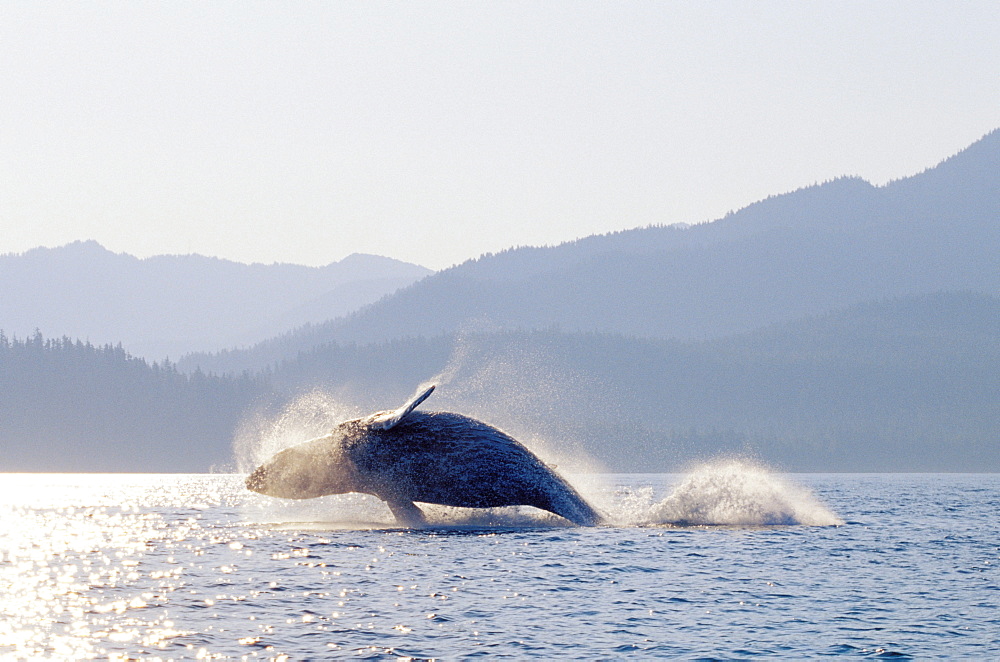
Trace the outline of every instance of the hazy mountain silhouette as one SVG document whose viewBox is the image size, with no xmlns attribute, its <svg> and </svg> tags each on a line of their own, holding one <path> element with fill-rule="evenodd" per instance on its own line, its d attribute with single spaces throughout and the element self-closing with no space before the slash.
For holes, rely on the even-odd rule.
<svg viewBox="0 0 1000 662">
<path fill-rule="evenodd" d="M 355 254 L 321 268 L 284 264 L 244 264 L 196 255 L 139 258 L 110 252 L 95 241 L 77 242 L 58 248 L 39 248 L 23 253 L 0 256 L 0 328 L 9 334 L 29 335 L 37 328 L 50 336 L 66 335 L 101 342 L 121 342 L 134 354 L 156 359 L 199 350 L 212 350 L 253 343 L 310 322 L 322 321 L 346 314 L 431 273 L 422 267 L 383 257 Z"/>
<path fill-rule="evenodd" d="M 611 333 L 663 338 L 710 338 L 736 333 L 869 300 L 955 290 L 1000 294 L 1000 130 L 994 131 L 963 151 L 918 175 L 877 187 L 857 178 L 842 178 L 763 200 L 716 221 L 687 227 L 649 227 L 587 238 L 553 247 L 513 249 L 483 256 L 435 274 L 345 318 L 305 328 L 255 348 L 221 357 L 191 356 L 183 364 L 231 370 L 259 366 L 325 342 L 368 342 L 419 335 L 430 336 L 461 330 L 534 329 Z"/>
<path fill-rule="evenodd" d="M 251 411 L 268 413 L 316 387 L 338 404 L 362 412 L 396 406 L 418 383 L 437 374 L 441 384 L 432 408 L 456 410 L 487 420 L 528 441 L 546 442 L 568 456 L 589 456 L 614 471 L 673 471 L 716 453 L 748 452 L 787 469 L 830 471 L 1000 471 L 1000 262 L 1000 131 L 994 131 L 964 151 L 915 176 L 877 188 L 857 178 L 844 178 L 764 200 L 712 223 L 688 227 L 653 227 L 591 237 L 553 247 L 510 249 L 428 276 L 387 297 L 334 321 L 317 323 L 353 292 L 376 286 L 363 281 L 391 261 L 359 255 L 323 269 L 277 265 L 239 265 L 197 256 L 142 259 L 108 253 L 93 241 L 0 258 L 0 328 L 20 332 L 8 319 L 56 333 L 74 323 L 89 325 L 68 335 L 193 345 L 205 337 L 251 332 L 234 324 L 314 322 L 245 350 L 187 356 L 182 366 L 146 363 L 117 347 L 45 339 L 22 329 L 21 341 L 0 335 L 0 470 L 202 470 L 226 460 L 233 434 Z M 350 276 L 327 279 L 337 268 Z"/>
</svg>

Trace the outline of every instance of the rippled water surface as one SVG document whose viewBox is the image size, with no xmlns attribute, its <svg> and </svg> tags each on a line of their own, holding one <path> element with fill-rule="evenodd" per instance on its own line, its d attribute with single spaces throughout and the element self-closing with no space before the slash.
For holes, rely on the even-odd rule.
<svg viewBox="0 0 1000 662">
<path fill-rule="evenodd" d="M 823 655 L 995 658 L 1000 654 L 1000 475 L 838 475 L 771 477 L 737 466 L 692 476 L 614 475 L 588 480 L 584 491 L 617 523 L 592 529 L 565 526 L 559 519 L 529 509 L 492 512 L 429 510 L 433 525 L 424 530 L 395 529 L 384 506 L 371 498 L 351 495 L 304 502 L 281 502 L 245 492 L 239 476 L 107 475 L 6 475 L 0 488 L 0 656 L 13 659 L 169 658 L 436 658 L 560 656 L 581 658 L 666 657 L 700 658 L 799 657 Z"/>
</svg>

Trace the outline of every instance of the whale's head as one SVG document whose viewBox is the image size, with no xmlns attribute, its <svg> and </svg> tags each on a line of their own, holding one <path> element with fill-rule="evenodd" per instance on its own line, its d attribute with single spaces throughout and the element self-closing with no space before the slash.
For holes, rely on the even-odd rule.
<svg viewBox="0 0 1000 662">
<path fill-rule="evenodd" d="M 434 391 L 435 385 L 429 385 L 418 390 L 412 399 L 396 410 L 379 412 L 363 419 L 355 419 L 341 423 L 328 435 L 282 450 L 252 472 L 246 479 L 246 489 L 270 496 L 293 499 L 305 499 L 334 494 L 357 492 L 375 493 L 379 479 L 359 470 L 353 458 L 357 455 L 367 456 L 366 449 L 373 439 L 395 427 Z"/>
<path fill-rule="evenodd" d="M 354 465 L 345 454 L 339 436 L 336 433 L 282 450 L 254 470 L 246 479 L 246 489 L 265 495 L 291 499 L 305 499 L 328 495 L 359 491 L 360 486 Z"/>
</svg>

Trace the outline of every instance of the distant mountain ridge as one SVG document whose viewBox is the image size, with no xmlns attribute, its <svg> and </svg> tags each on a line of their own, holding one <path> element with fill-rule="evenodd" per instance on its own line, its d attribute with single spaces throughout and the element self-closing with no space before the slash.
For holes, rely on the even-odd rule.
<svg viewBox="0 0 1000 662">
<path fill-rule="evenodd" d="M 653 338 L 707 338 L 724 336 L 872 300 L 956 290 L 1000 294 L 1000 128 L 964 150 L 917 175 L 877 187 L 857 177 L 845 177 L 762 200 L 714 222 L 685 227 L 659 226 L 593 236 L 551 247 L 525 247 L 489 254 L 440 272 L 343 318 L 304 328 L 262 345 L 221 357 L 192 356 L 183 361 L 188 369 L 196 365 L 224 371 L 261 366 L 327 342 L 367 342 L 468 331 L 556 328 L 568 332 L 599 332 Z"/>
<path fill-rule="evenodd" d="M 321 268 L 284 264 L 246 264 L 197 255 L 163 255 L 140 259 L 130 255 L 112 253 L 95 241 L 79 241 L 57 248 L 37 248 L 21 254 L 0 255 L 0 328 L 8 334 L 28 335 L 38 327 L 49 337 L 65 335 L 100 342 L 121 343 L 133 354 L 156 360 L 199 350 L 210 351 L 256 342 L 293 328 L 347 314 L 431 273 L 430 269 L 384 257 L 355 254 Z"/>
</svg>

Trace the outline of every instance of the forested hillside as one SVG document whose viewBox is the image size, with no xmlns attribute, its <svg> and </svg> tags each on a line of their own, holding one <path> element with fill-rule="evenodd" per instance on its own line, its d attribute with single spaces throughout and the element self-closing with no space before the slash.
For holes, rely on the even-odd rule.
<svg viewBox="0 0 1000 662">
<path fill-rule="evenodd" d="M 0 461 L 4 470 L 66 470 L 201 471 L 232 463 L 231 443 L 242 423 L 261 414 L 277 419 L 299 398 L 317 392 L 341 410 L 363 413 L 398 406 L 424 380 L 435 379 L 440 385 L 426 408 L 458 411 L 484 419 L 532 443 L 542 443 L 564 455 L 593 458 L 601 469 L 620 471 L 669 471 L 720 452 L 748 453 L 786 469 L 818 471 L 1000 471 L 1000 298 L 972 293 L 943 293 L 864 304 L 723 339 L 692 341 L 627 338 L 619 335 L 524 331 L 402 339 L 366 345 L 330 343 L 302 353 L 261 374 L 221 377 L 197 372 L 184 376 L 172 365 L 148 364 L 117 347 L 97 347 L 64 339 L 0 340 Z"/>
<path fill-rule="evenodd" d="M 724 339 L 688 342 L 544 331 L 438 337 L 363 346 L 324 345 L 279 366 L 272 378 L 285 390 L 318 384 L 364 411 L 387 408 L 402 402 L 419 382 L 441 372 L 443 384 L 427 405 L 475 414 L 526 437 L 538 436 L 553 444 L 581 448 L 609 469 L 626 471 L 667 470 L 718 452 L 748 452 L 785 468 L 815 471 L 946 471 L 1000 470 L 1000 299 L 971 293 L 931 295 L 872 303 Z"/>
<path fill-rule="evenodd" d="M 202 472 L 232 465 L 232 436 L 240 419 L 270 392 L 266 376 L 216 377 L 197 372 L 187 375 L 179 373 L 172 364 L 148 363 L 127 353 L 121 346 L 98 346 L 66 338 L 46 339 L 39 332 L 25 339 L 9 338 L 0 331 L 0 472 L 51 471 Z"/>
</svg>

